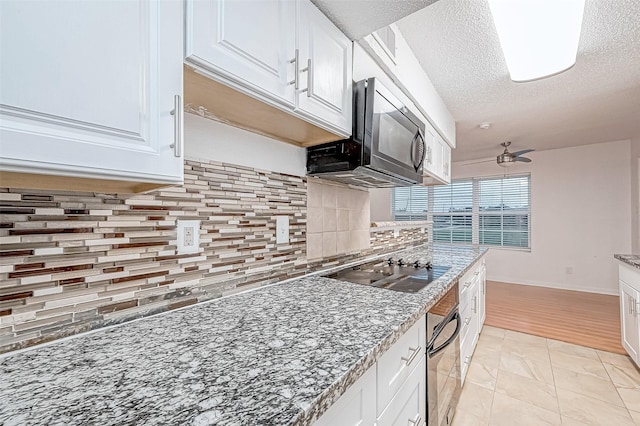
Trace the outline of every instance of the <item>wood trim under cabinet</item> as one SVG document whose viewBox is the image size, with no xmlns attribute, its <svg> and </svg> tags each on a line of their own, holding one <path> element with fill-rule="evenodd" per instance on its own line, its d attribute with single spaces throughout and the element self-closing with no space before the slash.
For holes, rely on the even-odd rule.
<svg viewBox="0 0 640 426">
<path fill-rule="evenodd" d="M 220 118 L 221 122 L 301 147 L 312 146 L 343 139 L 343 137 L 334 134 L 294 116 L 289 113 L 272 106 L 212 79 L 198 73 L 191 68 L 184 65 L 184 94 L 185 104 L 191 104 L 194 108 L 205 107 L 208 113 Z"/>
<path fill-rule="evenodd" d="M 25 173 L 0 171 L 0 187 L 30 189 L 55 190 L 62 190 L 86 192 L 112 193 L 131 194 L 144 192 L 163 187 L 171 186 L 173 184 L 167 183 L 150 183 L 131 181 L 110 180 L 67 176 L 49 175 Z"/>
</svg>

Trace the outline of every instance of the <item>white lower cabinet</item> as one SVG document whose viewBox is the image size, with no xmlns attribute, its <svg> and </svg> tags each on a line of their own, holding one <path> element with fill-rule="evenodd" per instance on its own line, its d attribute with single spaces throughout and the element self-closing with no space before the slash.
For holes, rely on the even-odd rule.
<svg viewBox="0 0 640 426">
<path fill-rule="evenodd" d="M 315 422 L 314 426 L 356 425 L 363 426 L 374 425 L 379 426 L 396 425 L 421 426 L 426 424 L 426 392 L 427 388 L 426 375 L 426 319 L 424 316 L 413 326 L 379 358 L 377 362 L 355 383 Z"/>
<path fill-rule="evenodd" d="M 481 332 L 485 317 L 486 271 L 484 256 L 467 272 L 463 276 L 459 281 L 459 287 L 460 297 L 459 308 L 462 324 L 462 328 L 460 334 L 460 355 L 461 375 L 462 383 L 464 384 L 465 377 Z"/>
<path fill-rule="evenodd" d="M 407 425 L 414 426 L 421 426 L 426 423 L 426 360 L 423 356 L 419 363 L 418 361 L 415 367 L 396 395 L 394 396 L 389 404 L 378 418 L 377 426 L 403 426 Z"/>
<path fill-rule="evenodd" d="M 376 365 L 374 365 L 343 394 L 338 401 L 331 406 L 314 424 L 316 426 L 334 426 L 338 425 L 351 426 L 363 426 L 374 425 L 376 421 Z"/>
<path fill-rule="evenodd" d="M 0 65 L 2 80 L 0 87 L 0 164 L 4 186 L 68 189 L 108 190 L 107 181 L 131 181 L 132 185 L 121 189 L 137 190 L 135 183 L 178 184 L 183 180 L 182 136 L 182 7 L 180 2 L 127 1 L 103 2 L 72 1 L 44 2 L 0 1 Z M 78 179 L 101 179 L 92 186 L 80 186 Z M 53 185 L 51 175 L 65 186 L 58 188 Z M 149 189 L 149 185 L 139 185 L 140 190 Z"/>
<path fill-rule="evenodd" d="M 640 367 L 640 270 L 634 269 L 622 263 L 619 268 L 620 302 L 621 330 L 621 341 L 622 345 L 636 364 Z"/>
</svg>

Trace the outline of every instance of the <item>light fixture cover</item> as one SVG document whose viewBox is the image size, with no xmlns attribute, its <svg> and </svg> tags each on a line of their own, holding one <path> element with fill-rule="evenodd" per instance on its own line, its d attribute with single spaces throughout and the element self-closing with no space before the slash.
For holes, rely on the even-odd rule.
<svg viewBox="0 0 640 426">
<path fill-rule="evenodd" d="M 557 74 L 570 68 L 575 64 L 582 23 L 585 0 L 488 0 L 495 25 L 512 81 L 520 82 L 530 81 Z"/>
</svg>

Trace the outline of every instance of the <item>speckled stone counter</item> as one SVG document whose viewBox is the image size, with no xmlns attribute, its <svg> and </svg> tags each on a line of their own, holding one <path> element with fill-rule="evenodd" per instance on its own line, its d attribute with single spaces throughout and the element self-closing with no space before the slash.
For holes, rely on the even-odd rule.
<svg viewBox="0 0 640 426">
<path fill-rule="evenodd" d="M 108 424 L 277 425 L 309 425 L 327 409 L 352 384 L 412 325 L 427 311 L 482 254 L 483 250 L 469 248 L 450 249 L 436 248 L 433 253 L 434 264 L 452 266 L 446 274 L 418 293 L 406 294 L 314 276 L 270 286 L 63 340 L 29 350 L 0 357 L 0 423 L 6 426 L 31 424 L 64 425 Z M 413 249 L 396 254 L 407 261 L 425 259 L 425 249 Z"/>
<path fill-rule="evenodd" d="M 640 269 L 640 255 L 620 254 L 615 254 L 614 257 L 619 260 L 633 267 Z"/>
</svg>

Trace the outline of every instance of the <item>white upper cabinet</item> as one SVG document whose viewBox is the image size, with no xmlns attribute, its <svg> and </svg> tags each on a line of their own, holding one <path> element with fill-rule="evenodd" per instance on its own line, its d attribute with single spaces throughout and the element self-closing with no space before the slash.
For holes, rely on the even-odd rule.
<svg viewBox="0 0 640 426">
<path fill-rule="evenodd" d="M 185 61 L 202 74 L 241 93 L 260 100 L 268 107 L 273 107 L 338 136 L 331 140 L 350 136 L 352 128 L 352 42 L 308 0 L 250 0 L 242 1 L 220 0 L 186 0 L 186 41 Z M 248 121 L 252 122 L 252 114 L 258 118 L 275 117 L 269 111 L 261 110 L 254 105 L 246 107 Z M 224 107 L 210 103 L 218 116 L 241 126 L 246 125 L 235 117 L 225 117 Z M 278 137 L 270 128 L 252 128 L 250 124 L 246 128 Z M 240 96 L 228 101 L 234 103 L 233 107 L 238 108 L 238 102 L 244 102 Z M 293 139 L 287 135 L 283 140 Z M 306 141 L 298 141 L 302 146 Z"/>
<path fill-rule="evenodd" d="M 13 184 L 18 174 L 9 179 L 6 172 L 27 173 L 27 181 L 36 174 L 166 184 L 181 183 L 183 174 L 182 147 L 182 8 L 179 2 L 124 1 L 85 1 L 41 2 L 4 0 L 0 4 L 0 72 L 2 76 L 0 90 L 0 161 L 4 182 Z"/>
<path fill-rule="evenodd" d="M 443 139 L 436 130 L 427 123 L 425 133 L 425 156 L 423 164 L 423 183 L 429 185 L 448 184 L 451 180 L 450 176 L 451 160 L 451 148 Z"/>
<path fill-rule="evenodd" d="M 352 42 L 321 13 L 310 1 L 303 0 L 299 3 L 299 49 L 298 64 L 299 70 L 306 69 L 305 76 L 307 81 L 298 83 L 301 89 L 298 93 L 298 109 L 312 120 L 318 119 L 336 126 L 336 131 L 346 131 L 350 136 L 352 127 Z"/>
<path fill-rule="evenodd" d="M 238 86 L 257 95 L 265 96 L 273 101 L 294 107 L 296 92 L 293 84 L 287 83 L 294 78 L 294 64 L 290 62 L 295 56 L 296 4 L 290 1 L 277 1 L 197 0 L 186 2 L 187 29 L 186 34 L 186 56 L 188 61 L 225 79 L 225 83 Z"/>
</svg>

